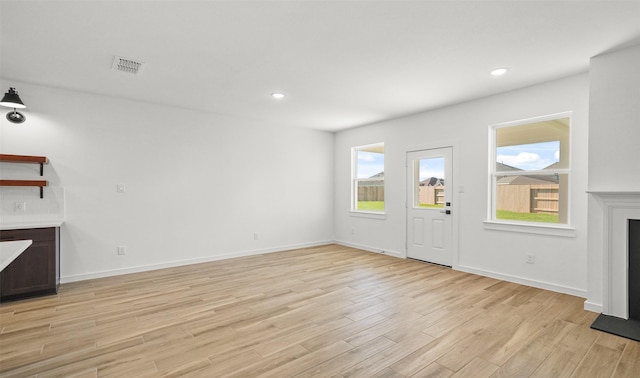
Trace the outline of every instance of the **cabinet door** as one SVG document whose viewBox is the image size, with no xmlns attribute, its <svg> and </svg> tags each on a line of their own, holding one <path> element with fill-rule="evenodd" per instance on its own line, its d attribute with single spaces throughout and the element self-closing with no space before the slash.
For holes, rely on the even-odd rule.
<svg viewBox="0 0 640 378">
<path fill-rule="evenodd" d="M 12 295 L 35 292 L 51 291 L 55 292 L 56 286 L 56 258 L 55 254 L 56 250 L 54 241 L 34 241 L 33 244 L 0 273 L 0 284 L 1 288 L 0 293 L 3 297 Z"/>
</svg>

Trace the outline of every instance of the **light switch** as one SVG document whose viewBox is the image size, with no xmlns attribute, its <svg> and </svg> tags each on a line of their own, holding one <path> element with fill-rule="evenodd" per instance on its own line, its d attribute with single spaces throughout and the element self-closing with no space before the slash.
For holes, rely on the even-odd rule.
<svg viewBox="0 0 640 378">
<path fill-rule="evenodd" d="M 126 192 L 126 188 L 125 184 L 117 184 L 117 192 L 120 193 L 124 193 Z"/>
</svg>

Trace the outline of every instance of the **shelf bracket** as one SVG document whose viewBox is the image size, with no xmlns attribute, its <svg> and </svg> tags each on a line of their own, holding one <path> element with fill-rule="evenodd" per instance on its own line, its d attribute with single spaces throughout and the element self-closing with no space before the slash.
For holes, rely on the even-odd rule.
<svg viewBox="0 0 640 378">
<path fill-rule="evenodd" d="M 40 188 L 40 199 L 43 199 L 43 188 L 42 186 L 38 187 Z"/>
<path fill-rule="evenodd" d="M 40 176 L 43 176 L 43 164 L 41 161 L 40 166 Z"/>
</svg>

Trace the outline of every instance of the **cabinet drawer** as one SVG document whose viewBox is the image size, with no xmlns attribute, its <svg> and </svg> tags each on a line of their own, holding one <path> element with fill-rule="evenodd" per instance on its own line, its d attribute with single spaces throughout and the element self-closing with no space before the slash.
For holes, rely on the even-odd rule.
<svg viewBox="0 0 640 378">
<path fill-rule="evenodd" d="M 54 226 L 49 228 L 20 229 L 10 230 L 4 230 L 0 231 L 0 241 L 23 240 L 33 240 L 34 243 L 38 241 L 51 241 L 56 239 L 56 232 Z"/>
</svg>

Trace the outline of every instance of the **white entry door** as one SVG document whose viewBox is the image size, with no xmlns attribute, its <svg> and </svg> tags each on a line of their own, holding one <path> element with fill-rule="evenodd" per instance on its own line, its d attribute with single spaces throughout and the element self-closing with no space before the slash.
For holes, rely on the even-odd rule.
<svg viewBox="0 0 640 378">
<path fill-rule="evenodd" d="M 409 152 L 407 154 L 407 257 L 448 266 L 452 266 L 452 219 L 454 207 L 452 203 L 452 147 L 440 148 Z"/>
</svg>

